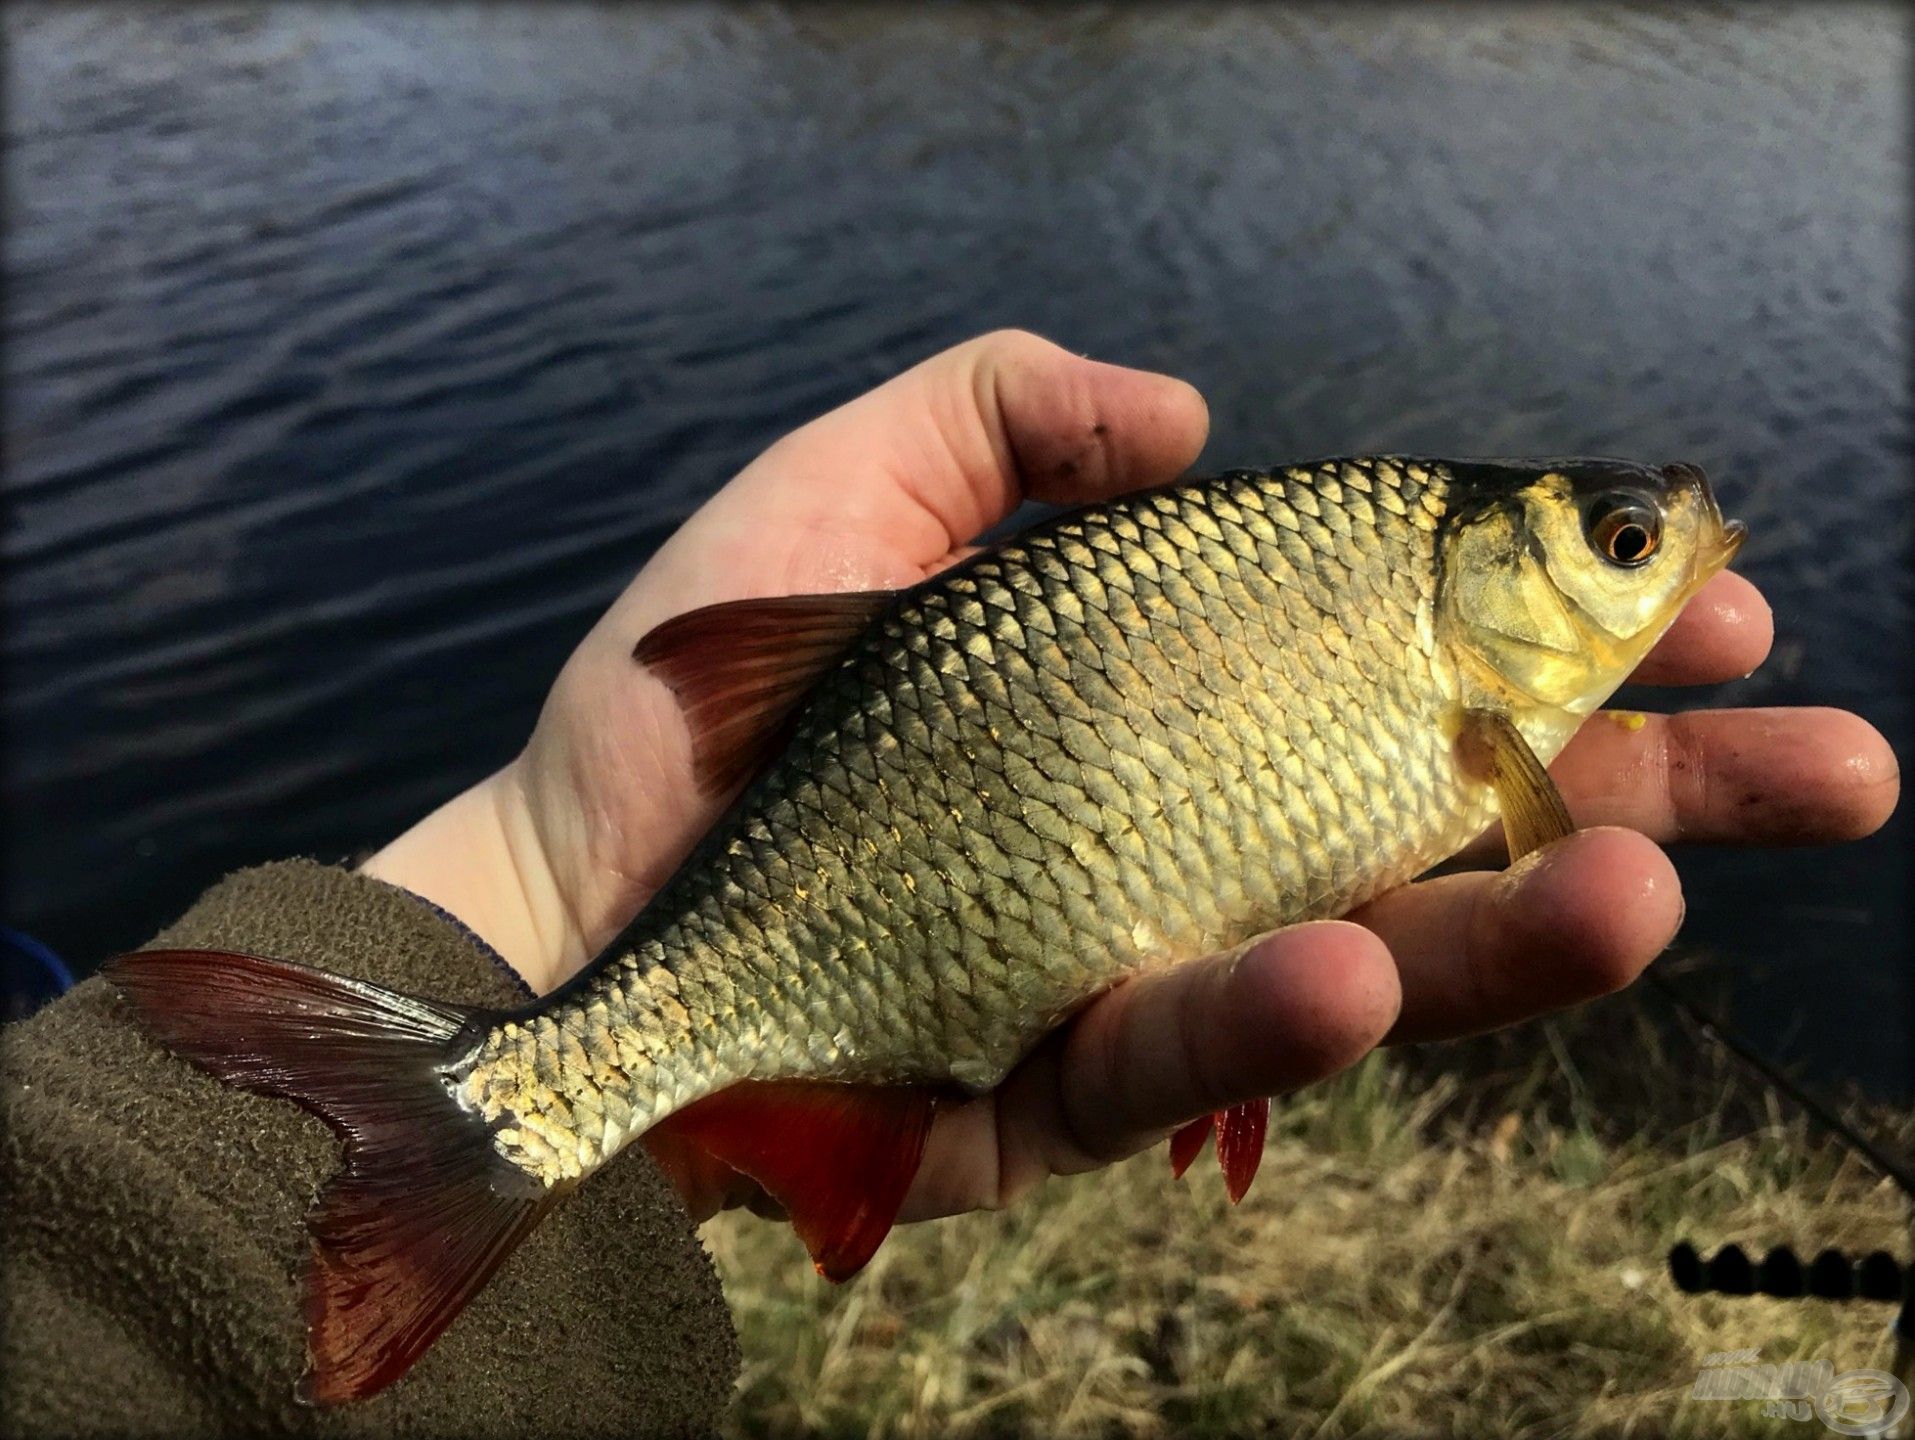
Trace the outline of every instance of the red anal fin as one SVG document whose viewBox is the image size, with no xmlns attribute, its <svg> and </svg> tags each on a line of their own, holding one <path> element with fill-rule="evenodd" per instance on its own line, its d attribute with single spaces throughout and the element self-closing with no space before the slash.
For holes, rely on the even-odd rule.
<svg viewBox="0 0 1915 1440">
<path fill-rule="evenodd" d="M 1174 1178 L 1181 1178 L 1201 1152 L 1213 1129 L 1215 1116 L 1208 1114 L 1185 1125 L 1173 1134 L 1170 1144 L 1170 1158 Z"/>
<path fill-rule="evenodd" d="M 671 1132 L 667 1121 L 645 1133 L 642 1140 L 653 1161 L 685 1200 L 712 1201 L 720 1208 L 744 1204 L 760 1187 L 688 1138 Z"/>
<path fill-rule="evenodd" d="M 1226 1109 L 1217 1116 L 1217 1154 L 1225 1177 L 1226 1189 L 1232 1204 L 1239 1202 L 1247 1192 L 1258 1170 L 1264 1148 L 1270 1101 L 1260 1098 Z"/>
<path fill-rule="evenodd" d="M 655 1154 L 667 1158 L 667 1170 L 684 1165 L 683 1142 L 756 1181 L 785 1210 L 821 1275 L 835 1282 L 847 1280 L 866 1264 L 891 1228 L 920 1162 L 937 1100 L 928 1089 L 819 1082 L 744 1082 L 696 1102 L 664 1120 L 647 1138 Z"/>
<path fill-rule="evenodd" d="M 633 657 L 658 674 L 678 697 L 693 740 L 695 779 L 708 794 L 725 794 L 756 771 L 788 736 L 788 725 L 806 692 L 894 597 L 891 590 L 741 600 L 704 607 L 663 622 L 638 641 Z"/>
</svg>

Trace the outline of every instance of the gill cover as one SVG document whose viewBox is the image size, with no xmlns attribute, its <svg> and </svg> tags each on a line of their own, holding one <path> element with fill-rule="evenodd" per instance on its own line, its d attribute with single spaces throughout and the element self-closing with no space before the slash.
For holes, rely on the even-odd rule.
<svg viewBox="0 0 1915 1440">
<path fill-rule="evenodd" d="M 1742 527 L 1724 522 L 1702 471 L 1685 463 L 1654 467 L 1622 459 L 1454 462 L 1448 518 L 1444 527 L 1438 609 L 1451 640 L 1483 669 L 1476 678 L 1485 693 L 1468 696 L 1466 702 L 1548 707 L 1578 717 L 1589 714 L 1633 669 L 1698 589 L 1730 560 L 1742 541 Z"/>
</svg>

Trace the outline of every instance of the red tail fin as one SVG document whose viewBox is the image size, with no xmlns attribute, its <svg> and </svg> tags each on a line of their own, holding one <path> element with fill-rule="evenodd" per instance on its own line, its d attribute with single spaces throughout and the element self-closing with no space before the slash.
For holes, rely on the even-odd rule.
<svg viewBox="0 0 1915 1440">
<path fill-rule="evenodd" d="M 537 1222 L 555 1195 L 495 1153 L 486 1126 L 452 1100 L 444 1068 L 459 1056 L 457 1037 L 478 1012 L 406 995 L 296 964 L 226 951 L 141 951 L 112 960 L 105 970 L 150 1032 L 175 1052 L 230 1083 L 294 1100 L 326 1120 L 345 1141 L 345 1167 L 321 1193 L 308 1222 L 314 1243 L 306 1290 L 309 1366 L 299 1394 L 310 1403 L 327 1404 L 369 1396 L 403 1375 Z"/>
</svg>

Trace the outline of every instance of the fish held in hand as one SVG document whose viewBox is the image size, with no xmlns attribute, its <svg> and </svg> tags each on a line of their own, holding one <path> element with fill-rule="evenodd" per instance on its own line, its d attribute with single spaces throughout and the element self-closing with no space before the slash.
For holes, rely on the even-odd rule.
<svg viewBox="0 0 1915 1440">
<path fill-rule="evenodd" d="M 511 1012 L 476 1011 L 396 994 L 284 961 L 209 952 L 142 952 L 115 960 L 109 973 L 159 1040 L 228 1081 L 301 1102 L 345 1139 L 345 1165 L 312 1214 L 307 1398 L 323 1404 L 372 1394 L 404 1372 L 554 1201 L 640 1136 L 675 1176 L 743 1173 L 783 1206 L 823 1274 L 842 1280 L 863 1265 L 887 1233 L 912 1182 L 939 1099 L 991 1090 L 1049 1029 L 1125 977 L 1228 950 L 1281 925 L 1339 915 L 1452 855 L 1500 813 L 1514 855 L 1569 828 L 1544 767 L 1741 543 L 1695 467 L 1602 460 L 1464 462 L 1386 456 L 1186 481 L 1055 517 L 905 591 L 740 601 L 679 616 L 639 640 L 635 656 L 675 690 L 692 733 L 698 782 L 717 798 L 745 786 L 651 904 L 563 989 Z M 1218 1149 L 1233 1199 L 1249 1184 L 1263 1142 L 1264 1106 L 1217 1116 Z M 1202 1120 L 1176 1137 L 1175 1162 L 1188 1165 L 1213 1128 Z"/>
</svg>

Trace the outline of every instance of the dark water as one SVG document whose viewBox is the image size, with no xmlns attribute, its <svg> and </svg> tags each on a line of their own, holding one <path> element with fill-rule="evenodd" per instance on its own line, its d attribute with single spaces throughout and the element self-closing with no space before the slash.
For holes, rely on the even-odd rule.
<svg viewBox="0 0 1915 1440">
<path fill-rule="evenodd" d="M 1915 752 L 1912 657 L 1906 22 L 1897 9 L 1353 9 L 733 10 L 536 6 L 10 7 L 6 19 L 7 920 L 55 943 L 82 967 L 152 931 L 227 867 L 299 851 L 334 857 L 374 845 L 514 752 L 568 648 L 674 524 L 771 438 L 933 350 L 995 325 L 1022 324 L 1097 356 L 1178 371 L 1213 402 L 1215 465 L 1385 448 L 1465 453 L 1599 451 L 1701 461 L 1754 532 L 1746 566 L 1777 602 L 1778 657 L 1737 699 L 1850 705 Z M 1784 1055 L 1907 1094 L 1911 997 L 1907 821 L 1869 842 L 1824 856 L 1689 854 L 1690 933 L 1733 966 L 1739 1013 Z"/>
</svg>

